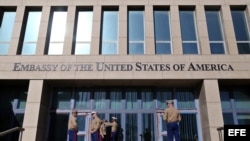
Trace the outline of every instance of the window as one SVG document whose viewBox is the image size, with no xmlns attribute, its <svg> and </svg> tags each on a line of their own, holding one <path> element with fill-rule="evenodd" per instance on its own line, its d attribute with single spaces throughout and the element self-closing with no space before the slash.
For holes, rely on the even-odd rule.
<svg viewBox="0 0 250 141">
<path fill-rule="evenodd" d="M 245 10 L 239 9 L 231 9 L 231 13 L 233 22 L 234 30 L 236 38 L 237 45 L 238 49 L 238 53 L 241 54 L 250 54 L 250 43 L 249 34 L 248 23 L 246 17 Z"/>
<path fill-rule="evenodd" d="M 219 11 L 217 10 L 206 10 L 205 14 L 206 14 L 207 27 L 208 31 L 209 39 L 211 54 L 225 54 L 224 43 L 224 41 L 222 29 L 221 16 Z"/>
<path fill-rule="evenodd" d="M 128 27 L 129 36 L 128 39 L 129 39 L 128 44 L 129 42 L 128 54 L 144 54 L 144 44 L 145 40 L 144 33 L 144 11 L 140 10 L 129 10 L 128 15 L 129 16 L 128 21 L 129 22 Z"/>
<path fill-rule="evenodd" d="M 0 87 L 0 94 L 1 92 L 0 99 L 0 104 L 1 102 L 0 109 L 1 109 L 0 114 L 1 119 L 0 122 L 1 128 L 1 132 L 19 126 L 17 127 L 22 127 L 23 123 L 24 116 L 27 98 L 27 94 L 28 90 L 27 82 L 21 82 L 26 85 L 25 86 L 21 86 L 13 85 L 7 86 L 5 85 Z M 1 137 L 1 140 L 5 140 L 9 141 L 9 139 L 15 140 L 14 139 L 16 138 L 18 141 L 18 134 L 10 134 L 9 136 L 5 136 Z"/>
<path fill-rule="evenodd" d="M 198 44 L 196 32 L 196 28 L 195 15 L 194 10 L 184 9 L 183 11 L 181 8 L 179 15 L 180 13 L 180 18 L 181 34 L 182 40 L 183 54 L 198 54 Z"/>
<path fill-rule="evenodd" d="M 9 50 L 9 47 L 11 39 L 13 28 L 15 20 L 16 12 L 13 10 L 3 10 L 1 7 L 0 9 L 0 55 L 7 55 Z"/>
<path fill-rule="evenodd" d="M 36 53 L 36 49 L 38 38 L 39 29 L 41 17 L 41 8 L 40 8 L 36 10 L 29 8 L 31 9 L 26 9 L 24 23 L 23 27 L 24 33 L 22 30 L 22 33 L 21 38 L 22 45 L 21 52 L 22 55 L 33 55 Z M 18 54 L 20 54 L 19 52 Z"/>
<path fill-rule="evenodd" d="M 163 10 L 154 10 L 154 22 L 155 40 L 156 54 L 171 54 L 171 39 L 169 15 L 169 11 L 167 10 L 161 9 Z"/>
<path fill-rule="evenodd" d="M 220 94 L 222 110 L 223 110 L 223 114 L 224 124 L 233 124 L 238 125 L 250 124 L 250 109 L 249 111 L 250 103 L 250 91 L 249 87 L 245 86 L 247 87 L 238 87 L 224 88 L 220 88 Z"/>
<path fill-rule="evenodd" d="M 116 10 L 103 10 L 102 15 L 102 35 L 101 54 L 117 54 L 118 52 L 118 11 Z"/>
<path fill-rule="evenodd" d="M 81 9 L 79 8 L 77 12 L 77 21 L 76 36 L 75 43 L 74 54 L 78 55 L 89 54 L 90 54 L 91 40 L 92 31 L 93 17 L 93 13 L 92 9 Z"/>
<path fill-rule="evenodd" d="M 64 37 L 65 37 L 66 23 L 67 14 L 66 10 L 67 10 L 66 8 L 60 9 L 53 8 L 52 13 L 52 15 L 50 20 L 51 28 L 50 33 L 50 37 L 48 51 L 48 55 L 61 55 L 63 53 Z"/>
</svg>

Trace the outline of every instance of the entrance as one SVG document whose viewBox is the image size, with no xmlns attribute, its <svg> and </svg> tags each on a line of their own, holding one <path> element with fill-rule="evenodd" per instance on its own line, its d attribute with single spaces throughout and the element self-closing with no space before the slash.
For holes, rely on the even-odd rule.
<svg viewBox="0 0 250 141">
<path fill-rule="evenodd" d="M 48 140 L 60 141 L 67 139 L 67 134 L 65 135 L 67 128 L 68 119 L 72 109 L 77 109 L 79 114 L 78 119 L 78 126 L 79 130 L 78 135 L 78 141 L 89 141 L 91 137 L 89 134 L 88 129 L 90 125 L 91 117 L 90 112 L 94 110 L 102 120 L 106 120 L 110 121 L 113 116 L 118 119 L 119 129 L 118 135 L 119 141 L 167 141 L 167 136 L 166 127 L 160 114 L 166 107 L 165 101 L 170 99 L 175 101 L 175 106 L 180 110 L 182 117 L 182 121 L 180 125 L 180 134 L 183 141 L 195 140 L 194 137 L 198 135 L 199 115 L 196 105 L 198 105 L 193 90 L 190 88 L 185 89 L 175 88 L 135 87 L 131 88 L 124 87 L 120 88 L 118 87 L 106 88 L 101 87 L 99 88 L 90 88 L 86 89 L 70 88 L 66 88 L 54 89 L 52 101 L 50 121 L 50 129 L 48 132 Z"/>
<path fill-rule="evenodd" d="M 91 122 L 91 113 L 88 111 L 78 111 L 77 122 L 79 126 L 78 127 L 78 131 L 77 135 L 78 137 L 78 141 L 90 141 L 91 139 L 91 137 L 89 133 L 89 129 Z"/>
<path fill-rule="evenodd" d="M 181 111 L 181 115 L 182 119 L 180 123 L 179 122 L 180 131 L 180 135 L 181 141 L 195 141 L 202 140 L 197 137 L 199 137 L 198 134 L 200 134 L 197 130 L 198 126 L 197 119 L 197 114 L 195 113 L 183 113 L 183 111 Z M 163 110 L 158 110 L 156 111 L 157 119 L 157 123 L 156 121 L 157 127 L 157 134 L 158 132 L 157 140 L 155 141 L 168 141 L 168 137 L 166 125 L 166 122 L 164 121 L 162 116 Z"/>
</svg>

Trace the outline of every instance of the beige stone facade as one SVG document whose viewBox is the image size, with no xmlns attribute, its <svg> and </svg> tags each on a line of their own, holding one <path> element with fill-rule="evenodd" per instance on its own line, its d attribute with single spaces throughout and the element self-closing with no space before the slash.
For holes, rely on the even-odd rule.
<svg viewBox="0 0 250 141">
<path fill-rule="evenodd" d="M 11 6 L 16 7 L 16 17 L 8 55 L 0 56 L 0 81 L 2 85 L 7 80 L 12 82 L 28 80 L 28 94 L 23 124 L 24 130 L 22 141 L 45 141 L 47 132 L 47 117 L 49 109 L 49 95 L 46 93 L 52 85 L 59 86 L 143 86 L 149 85 L 156 86 L 192 86 L 199 90 L 199 105 L 201 130 L 202 134 L 201 141 L 219 141 L 217 128 L 223 126 L 223 118 L 219 90 L 219 85 L 250 85 L 250 54 L 238 54 L 231 15 L 230 14 L 230 5 L 243 5 L 247 7 L 249 15 L 250 0 L 148 0 L 0 0 L 0 7 L 6 7 Z M 16 55 L 25 7 L 42 6 L 42 15 L 38 38 L 38 42 L 36 54 L 31 56 L 27 55 Z M 68 6 L 68 11 L 65 40 L 62 55 L 44 55 L 44 49 L 46 42 L 46 37 L 51 6 Z M 76 6 L 93 6 L 93 24 L 90 55 L 72 55 L 71 52 L 73 37 Z M 119 36 L 118 40 L 119 46 L 119 50 L 117 55 L 99 55 L 101 24 L 101 10 L 102 6 L 119 6 Z M 127 10 L 128 6 L 144 6 L 145 14 L 145 55 L 127 55 Z M 171 55 L 156 55 L 155 51 L 153 19 L 153 7 L 162 5 L 170 7 L 170 22 L 172 34 L 172 46 L 173 51 Z M 183 55 L 182 50 L 181 33 L 179 23 L 178 6 L 190 6 L 196 6 L 197 33 L 199 42 L 199 54 L 195 55 Z M 204 5 L 215 6 L 220 6 L 223 21 L 226 46 L 226 53 L 221 55 L 215 55 L 210 52 Z M 106 69 L 98 69 L 98 65 L 118 66 L 114 70 Z M 157 65 L 169 66 L 169 68 L 162 67 L 153 68 L 149 67 Z M 43 67 L 54 66 L 53 69 L 44 70 Z M 144 68 L 138 66 L 143 66 L 143 64 L 148 65 Z"/>
</svg>

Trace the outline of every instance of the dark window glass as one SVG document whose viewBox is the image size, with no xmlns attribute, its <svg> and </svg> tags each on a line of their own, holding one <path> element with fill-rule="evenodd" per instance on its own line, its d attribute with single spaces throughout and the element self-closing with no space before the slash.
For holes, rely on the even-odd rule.
<svg viewBox="0 0 250 141">
<path fill-rule="evenodd" d="M 169 17 L 169 13 L 168 11 L 156 10 L 154 12 L 154 20 L 155 36 L 156 54 L 171 54 L 171 41 L 170 32 Z"/>
<path fill-rule="evenodd" d="M 210 48 L 212 54 L 223 54 L 225 53 L 224 48 L 224 41 L 222 32 L 220 15 L 219 11 L 206 11 L 206 17 L 208 32 L 209 36 Z"/>
<path fill-rule="evenodd" d="M 224 54 L 224 44 L 222 43 L 210 43 L 210 49 L 212 54 Z"/>
<path fill-rule="evenodd" d="M 243 10 L 232 10 L 231 12 L 234 28 L 234 30 L 236 38 L 238 49 L 239 54 L 250 54 L 250 49 L 249 42 L 250 44 L 249 36 L 249 32 L 247 24 L 247 20 L 246 18 L 245 11 Z"/>
<path fill-rule="evenodd" d="M 233 114 L 231 113 L 223 113 L 223 116 L 224 124 L 234 124 L 233 118 Z"/>
<path fill-rule="evenodd" d="M 250 43 L 237 43 L 238 49 L 239 54 L 249 54 L 250 52 Z"/>
<path fill-rule="evenodd" d="M 180 16 L 181 34 L 182 39 L 183 53 L 186 54 L 198 54 L 198 43 L 196 35 L 196 27 L 194 11 L 189 11 L 183 10 L 185 11 L 180 11 Z"/>
<path fill-rule="evenodd" d="M 183 43 L 182 46 L 183 46 L 183 50 L 184 54 L 198 54 L 198 52 L 197 43 Z"/>
<path fill-rule="evenodd" d="M 195 22 L 194 11 L 180 11 L 180 16 L 181 32 L 181 36 L 183 41 L 196 41 L 196 31 L 195 26 L 196 26 Z"/>
<path fill-rule="evenodd" d="M 225 125 L 226 124 L 250 124 L 250 109 L 249 111 L 250 103 L 250 97 L 249 92 L 250 94 L 250 89 L 247 87 L 231 87 L 229 88 L 220 88 L 220 92 L 221 104 L 223 112 L 223 117 Z"/>
</svg>

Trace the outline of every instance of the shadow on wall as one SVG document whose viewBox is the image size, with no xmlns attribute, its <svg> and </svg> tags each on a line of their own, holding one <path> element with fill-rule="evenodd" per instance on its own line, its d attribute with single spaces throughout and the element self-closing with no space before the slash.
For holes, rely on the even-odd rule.
<svg viewBox="0 0 250 141">
<path fill-rule="evenodd" d="M 0 132 L 2 132 L 15 127 L 20 126 L 14 113 L 12 107 L 11 100 L 6 99 L 3 95 L 0 94 Z M 1 137 L 0 138 L 1 141 L 18 141 L 19 135 L 19 131 L 16 131 Z"/>
</svg>

